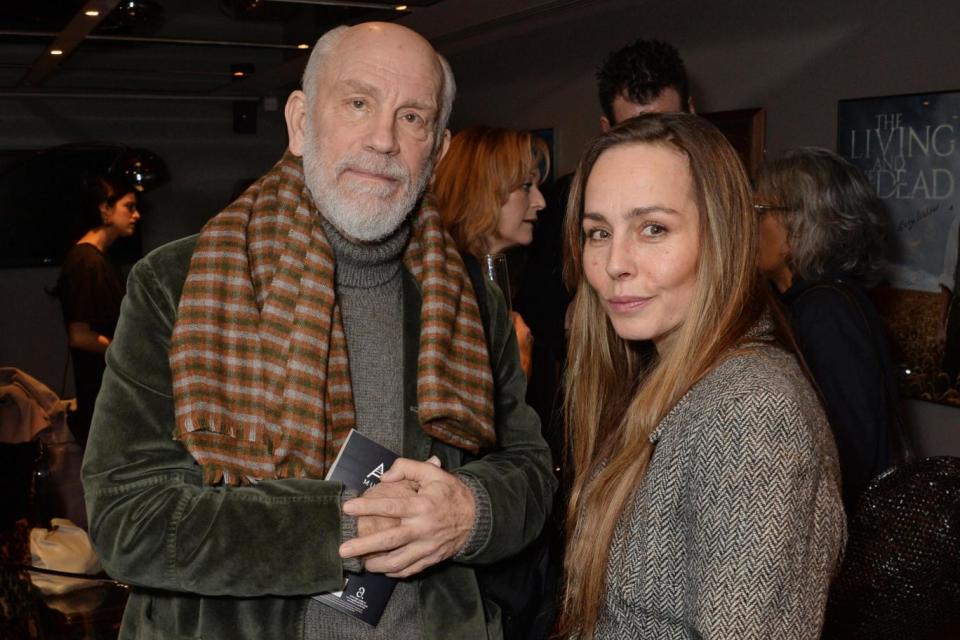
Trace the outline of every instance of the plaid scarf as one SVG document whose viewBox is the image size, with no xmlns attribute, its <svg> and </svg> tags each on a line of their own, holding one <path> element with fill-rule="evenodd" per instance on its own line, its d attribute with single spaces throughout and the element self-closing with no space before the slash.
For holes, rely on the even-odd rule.
<svg viewBox="0 0 960 640">
<path fill-rule="evenodd" d="M 240 484 L 255 479 L 299 477 L 323 478 L 355 421 L 346 339 L 334 286 L 335 258 L 304 180 L 301 160 L 289 152 L 265 175 L 205 226 L 197 241 L 178 308 L 170 353 L 178 438 L 202 467 L 205 484 Z M 419 420 L 425 432 L 443 442 L 474 452 L 495 442 L 493 422 L 493 380 L 479 307 L 463 262 L 434 209 L 426 205 L 413 215 L 411 237 L 402 260 L 420 285 L 422 297 L 417 386 Z"/>
</svg>

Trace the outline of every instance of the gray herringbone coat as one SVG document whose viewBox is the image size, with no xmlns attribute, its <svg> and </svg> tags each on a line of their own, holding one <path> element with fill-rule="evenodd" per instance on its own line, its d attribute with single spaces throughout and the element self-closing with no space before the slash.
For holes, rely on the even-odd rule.
<svg viewBox="0 0 960 640">
<path fill-rule="evenodd" d="M 829 582 L 838 563 L 845 537 L 845 519 L 840 497 L 837 456 L 832 436 L 817 397 L 791 356 L 768 345 L 725 361 L 688 392 L 650 437 L 656 444 L 645 482 L 618 524 L 608 563 L 608 590 L 595 637 L 607 639 L 721 638 L 734 640 L 819 638 Z"/>
</svg>

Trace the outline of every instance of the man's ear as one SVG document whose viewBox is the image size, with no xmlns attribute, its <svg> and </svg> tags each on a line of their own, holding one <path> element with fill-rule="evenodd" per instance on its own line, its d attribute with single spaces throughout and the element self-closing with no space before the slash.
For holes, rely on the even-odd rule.
<svg viewBox="0 0 960 640">
<path fill-rule="evenodd" d="M 428 184 L 431 188 L 433 186 L 436 176 L 436 168 L 437 166 L 446 154 L 450 145 L 451 135 L 449 129 L 445 129 L 442 135 L 441 143 L 436 152 L 436 157 L 433 166 L 433 171 L 429 179 Z"/>
<path fill-rule="evenodd" d="M 302 156 L 305 124 L 307 115 L 307 102 L 305 94 L 299 90 L 295 90 L 290 95 L 286 103 L 284 112 L 288 134 L 288 148 L 295 156 Z"/>
<path fill-rule="evenodd" d="M 688 112 L 692 114 L 696 114 L 696 112 L 694 100 L 693 96 L 689 96 L 688 99 Z"/>
<path fill-rule="evenodd" d="M 443 158 L 446 154 L 449 148 L 451 140 L 451 134 L 449 129 L 445 129 L 442 135 L 442 140 L 437 158 L 435 164 L 438 164 Z"/>
<path fill-rule="evenodd" d="M 601 132 L 606 133 L 612 126 L 609 120 L 606 116 L 600 116 L 600 124 Z"/>
</svg>

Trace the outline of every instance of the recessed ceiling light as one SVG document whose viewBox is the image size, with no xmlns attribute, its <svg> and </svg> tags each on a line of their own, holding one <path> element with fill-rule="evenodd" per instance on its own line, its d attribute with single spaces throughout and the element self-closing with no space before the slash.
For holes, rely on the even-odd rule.
<svg viewBox="0 0 960 640">
<path fill-rule="evenodd" d="M 300 0 L 268 0 L 266 1 L 277 3 L 276 2 L 325 6 L 373 9 L 382 10 L 389 10 L 391 7 L 390 3 L 383 0 Z M 393 9 L 397 11 L 405 11 L 409 9 L 408 5 L 402 4 L 392 5 Z"/>
<path fill-rule="evenodd" d="M 91 10 L 86 10 L 83 14 L 89 17 L 96 17 L 100 15 L 100 11 L 93 9 Z"/>
<path fill-rule="evenodd" d="M 54 49 L 50 50 L 50 55 L 58 56 L 63 54 L 63 51 L 60 49 Z"/>
<path fill-rule="evenodd" d="M 235 71 L 231 74 L 235 77 L 243 77 L 246 75 L 245 72 L 238 70 L 239 71 Z"/>
<path fill-rule="evenodd" d="M 309 49 L 310 47 L 310 45 L 306 43 L 301 43 L 297 45 L 298 50 L 299 49 Z"/>
</svg>

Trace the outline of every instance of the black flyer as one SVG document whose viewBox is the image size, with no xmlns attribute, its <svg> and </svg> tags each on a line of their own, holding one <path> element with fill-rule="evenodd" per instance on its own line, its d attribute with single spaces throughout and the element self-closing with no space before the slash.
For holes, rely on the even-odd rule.
<svg viewBox="0 0 960 640">
<path fill-rule="evenodd" d="M 346 488 L 354 490 L 360 495 L 367 489 L 379 483 L 381 476 L 399 456 L 395 453 L 364 436 L 355 430 L 351 430 L 327 476 L 327 480 L 340 480 Z M 343 590 L 313 596 L 314 599 L 376 627 L 394 588 L 396 580 L 381 574 L 364 572 L 358 573 L 347 573 Z"/>
</svg>

